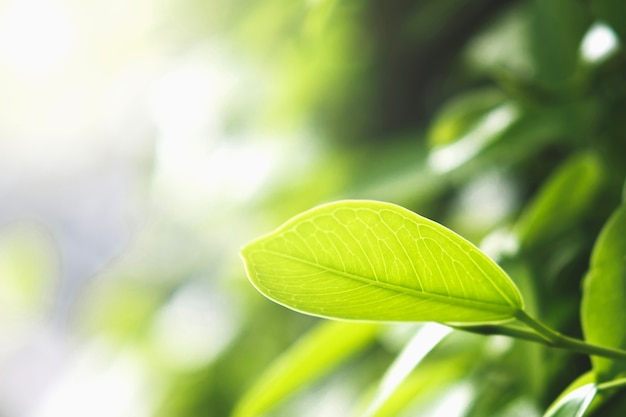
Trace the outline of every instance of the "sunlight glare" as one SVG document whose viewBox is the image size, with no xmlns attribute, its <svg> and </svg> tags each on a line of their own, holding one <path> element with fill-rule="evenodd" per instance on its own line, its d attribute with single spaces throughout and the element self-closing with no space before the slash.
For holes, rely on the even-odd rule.
<svg viewBox="0 0 626 417">
<path fill-rule="evenodd" d="M 198 49 L 197 53 L 186 58 L 183 64 L 170 70 L 157 79 L 151 91 L 147 105 L 157 129 L 155 192 L 160 195 L 164 193 L 162 200 L 172 202 L 187 213 L 198 209 L 198 215 L 206 216 L 206 206 L 215 201 L 236 203 L 247 200 L 256 192 L 272 173 L 282 152 L 274 140 L 267 140 L 256 133 L 252 137 L 246 132 L 228 130 L 228 106 L 236 99 L 241 100 L 241 95 L 248 97 L 247 91 L 243 93 L 245 74 L 217 49 Z"/>
<path fill-rule="evenodd" d="M 581 45 L 581 52 L 584 59 L 589 62 L 596 62 L 606 58 L 618 48 L 619 44 L 618 38 L 612 29 L 607 25 L 600 23 L 596 23 L 589 29 L 584 38 Z"/>
<path fill-rule="evenodd" d="M 516 235 L 509 230 L 503 229 L 496 229 L 485 237 L 480 244 L 480 249 L 484 252 L 491 258 L 497 261 L 506 256 L 513 256 L 518 252 L 520 244 Z"/>
<path fill-rule="evenodd" d="M 61 376 L 38 407 L 34 417 L 81 417 L 85 416 L 96 417 L 147 417 L 150 413 L 150 405 L 157 395 L 156 391 L 152 390 L 144 366 L 136 353 L 129 350 L 115 353 L 109 347 L 95 341 L 81 350 L 65 374 Z"/>
<path fill-rule="evenodd" d="M 475 392 L 474 388 L 470 383 L 466 382 L 467 383 L 462 383 L 449 390 L 438 402 L 428 415 L 435 417 L 461 417 L 465 415 L 474 397 Z"/>
<path fill-rule="evenodd" d="M 171 300 L 159 311 L 151 330 L 151 337 L 153 342 L 166 363 L 180 370 L 192 370 L 197 369 L 209 363 L 225 349 L 237 333 L 239 322 L 235 305 L 232 300 L 224 300 L 223 293 L 219 295 L 197 284 L 188 284 L 175 293 Z"/>
<path fill-rule="evenodd" d="M 61 5 L 52 2 L 31 0 L 29 1 L 16 1 L 5 7 L 1 14 L 0 23 L 0 54 L 8 66 L 23 74 L 36 75 L 44 74 L 58 69 L 67 61 L 74 47 L 75 39 L 75 30 L 73 22 L 68 12 Z"/>
</svg>

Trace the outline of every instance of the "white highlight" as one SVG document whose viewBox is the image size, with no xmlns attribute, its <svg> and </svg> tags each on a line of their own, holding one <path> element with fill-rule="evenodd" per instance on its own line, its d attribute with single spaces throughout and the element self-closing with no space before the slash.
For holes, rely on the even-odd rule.
<svg viewBox="0 0 626 417">
<path fill-rule="evenodd" d="M 189 211 L 200 210 L 197 214 L 206 217 L 206 207 L 213 206 L 217 200 L 223 208 L 224 203 L 235 203 L 249 199 L 273 172 L 283 152 L 275 139 L 265 140 L 257 134 L 252 138 L 241 132 L 228 132 L 229 105 L 241 95 L 245 73 L 232 63 L 232 59 L 216 49 L 199 49 L 198 54 L 189 57 L 179 66 L 166 73 L 154 83 L 147 105 L 157 127 L 155 194 L 165 201 L 170 201 L 178 208 L 184 208 L 189 216 Z"/>
<path fill-rule="evenodd" d="M 602 23 L 595 23 L 588 31 L 583 40 L 581 46 L 581 52 L 583 59 L 589 62 L 596 62 L 605 59 L 615 51 L 617 50 L 619 43 L 617 36 L 610 27 Z"/>
<path fill-rule="evenodd" d="M 152 400 L 156 401 L 157 393 L 149 389 L 148 375 L 137 355 L 129 351 L 114 353 L 108 347 L 95 343 L 81 351 L 67 370 L 52 387 L 31 417 L 136 417 L 148 417 L 151 413 Z"/>
<path fill-rule="evenodd" d="M 166 362 L 179 370 L 193 370 L 209 363 L 227 347 L 237 333 L 239 321 L 236 312 L 236 307 L 232 302 L 197 284 L 189 284 L 177 292 L 172 299 L 159 312 L 152 327 L 151 336 L 156 348 Z"/>
<path fill-rule="evenodd" d="M 473 400 L 475 392 L 473 386 L 469 383 L 462 383 L 449 390 L 444 397 L 439 400 L 433 410 L 430 411 L 428 415 L 431 417 L 463 417 L 466 413 L 469 406 Z"/>
<path fill-rule="evenodd" d="M 74 23 L 66 10 L 57 3 L 45 1 L 29 0 L 31 1 L 16 1 L 10 4 L 0 12 L 0 54 L 5 62 L 19 72 L 31 75 L 39 75 L 53 71 L 61 67 L 67 60 L 71 54 L 76 40 Z"/>
<path fill-rule="evenodd" d="M 506 256 L 515 255 L 519 249 L 519 241 L 516 235 L 509 230 L 503 229 L 496 229 L 485 237 L 480 244 L 480 249 L 488 255 L 492 259 L 497 261 Z"/>
</svg>

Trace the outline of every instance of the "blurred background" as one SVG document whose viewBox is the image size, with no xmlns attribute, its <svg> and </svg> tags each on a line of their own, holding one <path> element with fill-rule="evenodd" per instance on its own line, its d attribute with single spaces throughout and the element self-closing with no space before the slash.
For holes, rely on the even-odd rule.
<svg viewBox="0 0 626 417">
<path fill-rule="evenodd" d="M 625 123 L 618 110 L 625 100 L 624 56 L 619 37 L 624 35 L 626 13 L 620 1 L 424 0 L 410 1 L 262 0 L 92 0 L 3 0 L 0 4 L 0 416 L 59 417 L 226 416 L 269 363 L 319 320 L 295 314 L 266 300 L 248 283 L 237 251 L 241 245 L 316 204 L 342 198 L 366 198 L 396 202 L 438 220 L 477 243 L 493 231 L 510 224 L 539 184 L 574 148 L 591 144 L 606 153 L 620 174 L 623 145 L 611 147 Z M 331 380 L 313 387 L 277 415 L 346 416 L 364 383 L 375 381 L 400 346 L 383 339 L 372 342 L 355 361 L 368 361 L 368 368 L 347 365 Z M 590 222 L 594 232 L 619 199 L 623 176 L 616 175 L 603 207 Z M 579 249 L 568 247 L 560 265 Z M 326 398 L 311 411 L 311 398 Z"/>
</svg>

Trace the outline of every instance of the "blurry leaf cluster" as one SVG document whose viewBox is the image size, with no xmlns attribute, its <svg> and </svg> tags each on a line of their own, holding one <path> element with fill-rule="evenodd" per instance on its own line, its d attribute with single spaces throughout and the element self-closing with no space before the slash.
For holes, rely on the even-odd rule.
<svg viewBox="0 0 626 417">
<path fill-rule="evenodd" d="M 149 138 L 148 152 L 136 161 L 139 210 L 131 239 L 88 280 L 63 297 L 63 254 L 46 227 L 17 226 L 0 228 L 0 359 L 15 358 L 44 329 L 61 332 L 64 348 L 37 417 L 94 415 L 99 406 L 109 416 L 195 417 L 312 416 L 541 416 L 563 391 L 575 393 L 571 416 L 588 406 L 586 380 L 566 388 L 590 369 L 609 380 L 624 373 L 623 366 L 509 339 L 452 332 L 426 356 L 416 361 L 392 392 L 383 393 L 384 376 L 425 325 L 384 325 L 329 323 L 295 314 L 262 298 L 247 281 L 237 253 L 240 245 L 314 205 L 342 198 L 367 198 L 397 203 L 445 225 L 482 248 L 506 269 L 523 293 L 529 311 L 563 333 L 626 348 L 621 308 L 624 292 L 623 250 L 620 266 L 604 265 L 602 258 L 624 248 L 623 208 L 626 171 L 626 77 L 626 8 L 620 0 L 457 0 L 381 1 L 190 0 L 162 3 L 161 18 L 149 31 L 168 57 L 175 57 L 183 69 L 174 66 L 154 93 L 155 128 L 138 131 Z M 193 77 L 197 68 L 220 69 L 224 78 L 209 86 L 181 84 L 202 99 L 219 99 L 220 110 L 170 98 L 180 92 L 179 74 Z M 609 391 L 590 405 L 589 415 L 622 416 L 626 410 L 624 398 Z M 597 316 L 586 311 L 597 308 L 609 294 L 615 297 Z M 11 402 L 0 394 L 0 415 L 11 411 Z M 601 232 L 613 214 L 614 229 Z"/>
</svg>

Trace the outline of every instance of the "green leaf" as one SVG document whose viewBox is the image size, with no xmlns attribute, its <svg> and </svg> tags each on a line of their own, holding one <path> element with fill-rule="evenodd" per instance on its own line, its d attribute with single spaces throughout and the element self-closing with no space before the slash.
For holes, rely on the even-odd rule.
<svg viewBox="0 0 626 417">
<path fill-rule="evenodd" d="M 382 321 L 435 321 L 447 323 L 490 323 L 510 320 L 523 305 L 520 293 L 505 272 L 475 246 L 443 226 L 396 205 L 382 202 L 354 200 L 331 203 L 312 209 L 293 218 L 275 231 L 244 247 L 242 253 L 248 275 L 254 286 L 263 294 L 276 302 L 300 312 L 329 318 Z"/>
<path fill-rule="evenodd" d="M 534 57 L 538 80 L 549 85 L 559 85 L 566 81 L 574 74 L 579 57 L 580 44 L 585 33 L 591 22 L 585 4 L 579 1 L 563 0 L 534 0 L 533 5 L 533 12 L 530 31 L 531 49 Z"/>
<path fill-rule="evenodd" d="M 399 387 L 403 383 L 413 370 L 426 356 L 431 351 L 453 330 L 451 328 L 439 325 L 435 323 L 427 323 L 417 331 L 417 332 L 404 348 L 387 370 L 379 384 L 375 393 L 367 408 L 361 416 L 364 417 L 370 417 L 374 416 L 382 409 Z"/>
<path fill-rule="evenodd" d="M 427 409 L 442 398 L 459 383 L 463 384 L 468 381 L 468 376 L 475 367 L 477 362 L 477 357 L 481 354 L 475 346 L 471 346 L 468 350 L 452 355 L 420 363 L 419 367 L 410 374 L 404 382 L 397 387 L 389 398 L 376 411 L 372 417 L 392 417 L 414 415 L 411 411 Z M 424 415 L 422 412 L 417 415 Z"/>
<path fill-rule="evenodd" d="M 446 145 L 454 142 L 465 134 L 483 115 L 504 102 L 506 97 L 500 90 L 489 88 L 470 92 L 456 97 L 444 106 L 431 126 L 427 134 L 427 139 L 430 145 L 434 147 Z"/>
<path fill-rule="evenodd" d="M 253 417 L 261 415 L 274 407 L 300 388 L 315 381 L 323 375 L 333 370 L 342 362 L 356 353 L 371 342 L 378 334 L 380 326 L 373 324 L 325 321 L 304 336 L 292 347 L 275 361 L 258 379 L 238 403 L 232 417 Z"/>
<path fill-rule="evenodd" d="M 590 270 L 585 280 L 581 311 L 583 328 L 586 340 L 589 342 L 615 348 L 626 349 L 626 310 L 623 303 L 626 298 L 626 206 L 623 205 L 613 214 L 601 232 L 593 249 Z M 622 372 L 626 372 L 626 363 L 593 356 L 592 361 L 593 367 L 598 377 L 598 381 L 610 380 Z"/>
<path fill-rule="evenodd" d="M 543 417 L 582 417 L 591 404 L 597 392 L 596 384 L 591 383 L 581 386 L 570 392 L 552 405 L 545 413 Z"/>
<path fill-rule="evenodd" d="M 519 108 L 515 105 L 509 102 L 505 102 L 500 105 L 491 109 L 483 114 L 474 121 L 469 128 L 465 130 L 464 134 L 453 142 L 446 145 L 438 147 L 432 151 L 429 157 L 429 164 L 431 168 L 437 172 L 444 172 L 451 171 L 467 163 L 488 148 L 504 138 L 509 130 L 516 124 L 520 117 L 521 113 Z"/>
<path fill-rule="evenodd" d="M 581 387 L 590 384 L 595 383 L 595 373 L 591 370 L 582 374 L 569 384 L 559 395 L 553 402 L 549 408 L 553 408 L 556 404 L 561 402 L 564 398 L 572 392 Z"/>
<path fill-rule="evenodd" d="M 567 160 L 548 180 L 531 203 L 522 214 L 516 226 L 516 231 L 522 246 L 530 247 L 549 239 L 577 224 L 580 218 L 589 208 L 602 182 L 603 174 L 602 164 L 595 155 L 588 153 L 582 153 L 574 156 Z"/>
</svg>

